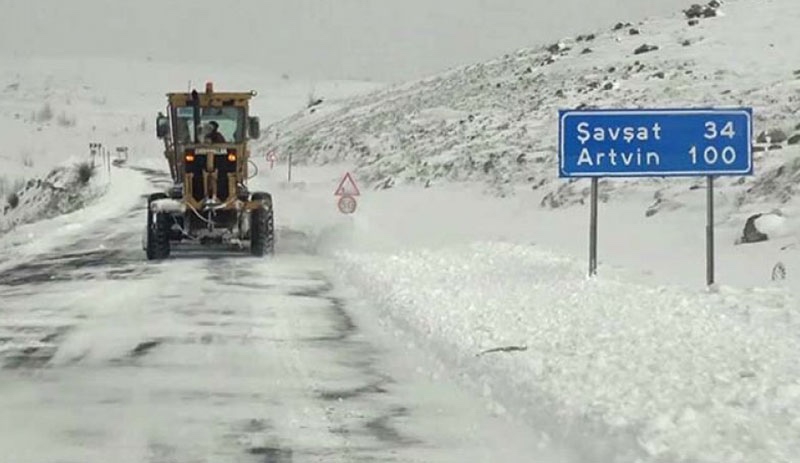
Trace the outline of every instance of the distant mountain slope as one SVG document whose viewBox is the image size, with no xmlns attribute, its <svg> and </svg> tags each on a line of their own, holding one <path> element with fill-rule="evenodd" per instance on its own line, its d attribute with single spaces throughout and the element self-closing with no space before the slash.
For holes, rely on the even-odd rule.
<svg viewBox="0 0 800 463">
<path fill-rule="evenodd" d="M 800 153 L 800 145 L 788 145 L 788 139 L 797 142 L 800 125 L 800 66 L 795 45 L 800 41 L 800 4 L 794 0 L 738 1 L 703 7 L 717 16 L 690 19 L 680 10 L 671 18 L 632 25 L 621 23 L 602 31 L 564 39 L 546 46 L 516 51 L 490 62 L 467 66 L 427 79 L 381 90 L 325 109 L 326 102 L 269 128 L 269 142 L 303 162 L 324 163 L 347 159 L 357 162 L 360 178 L 382 188 L 409 181 L 427 185 L 453 180 L 485 181 L 496 194 L 505 195 L 521 189 L 535 190 L 543 207 L 555 207 L 582 202 L 587 192 L 585 182 L 568 182 L 556 178 L 557 109 L 581 107 L 706 107 L 753 106 L 756 132 L 773 131 L 772 144 L 762 135 L 756 156 L 756 177 L 721 179 L 720 190 L 739 205 L 761 201 L 784 202 L 793 196 L 800 163 L 793 161 Z M 603 183 L 604 199 L 643 184 L 658 184 L 654 200 L 655 212 L 666 203 L 680 207 L 680 196 L 698 180 L 615 180 Z"/>
</svg>

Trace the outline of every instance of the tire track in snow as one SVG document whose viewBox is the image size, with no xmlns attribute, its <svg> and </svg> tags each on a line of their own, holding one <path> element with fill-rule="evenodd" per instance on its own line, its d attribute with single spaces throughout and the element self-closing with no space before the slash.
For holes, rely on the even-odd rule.
<svg viewBox="0 0 800 463">
<path fill-rule="evenodd" d="M 366 454 L 377 452 L 380 447 L 364 447 L 358 452 L 350 441 L 367 439 L 378 441 L 381 445 L 391 447 L 406 447 L 418 442 L 404 435 L 392 425 L 393 420 L 409 412 L 409 408 L 390 402 L 376 405 L 371 397 L 389 394 L 387 386 L 393 381 L 388 374 L 378 372 L 373 361 L 378 355 L 370 345 L 360 340 L 353 339 L 358 333 L 358 328 L 346 310 L 344 300 L 328 295 L 333 289 L 333 285 L 322 272 L 312 271 L 304 275 L 294 277 L 288 297 L 322 301 L 328 325 L 326 334 L 297 338 L 299 345 L 312 345 L 314 349 L 343 352 L 341 366 L 353 372 L 347 375 L 347 383 L 354 383 L 350 378 L 359 378 L 358 384 L 337 389 L 318 384 L 319 380 L 304 369 L 305 362 L 299 359 L 292 361 L 290 366 L 304 380 L 312 398 L 323 411 L 329 434 L 344 442 L 343 447 L 353 449 L 346 461 L 362 461 Z M 262 282 L 263 276 L 247 267 L 239 266 L 231 260 L 222 265 L 217 262 L 208 265 L 209 278 L 225 286 L 266 289 L 275 286 Z M 354 423 L 346 420 L 330 406 L 331 402 L 340 404 L 347 401 L 356 402 L 363 401 L 373 403 L 369 415 Z M 290 349 L 298 357 L 303 357 L 299 349 Z"/>
<path fill-rule="evenodd" d="M 284 463 L 295 461 L 356 462 L 393 461 L 442 461 L 449 444 L 439 444 L 439 458 L 418 458 L 421 453 L 438 450 L 436 442 L 409 435 L 409 423 L 431 403 L 418 394 L 397 392 L 401 384 L 383 359 L 387 352 L 379 342 L 368 339 L 345 300 L 337 296 L 309 237 L 298 231 L 279 229 L 278 255 L 261 260 L 242 253 L 197 252 L 158 263 L 147 263 L 139 243 L 144 201 L 115 220 L 99 226 L 69 245 L 0 274 L 0 349 L 5 382 L 0 383 L 0 446 L 13 461 L 107 461 L 117 457 L 122 446 L 131 460 L 153 463 L 224 462 L 250 461 Z M 3 344 L 23 346 L 16 357 L 3 350 Z M 156 182 L 163 182 L 164 173 L 151 173 Z"/>
</svg>

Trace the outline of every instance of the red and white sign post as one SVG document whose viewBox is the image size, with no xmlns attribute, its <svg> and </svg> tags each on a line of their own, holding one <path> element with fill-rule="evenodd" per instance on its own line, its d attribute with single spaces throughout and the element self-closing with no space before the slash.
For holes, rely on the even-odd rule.
<svg viewBox="0 0 800 463">
<path fill-rule="evenodd" d="M 347 172 L 342 179 L 334 194 L 335 196 L 339 196 L 338 205 L 339 210 L 344 214 L 351 214 L 355 212 L 357 206 L 357 202 L 354 196 L 359 196 L 360 192 L 351 174 Z"/>
<path fill-rule="evenodd" d="M 275 149 L 271 149 L 267 154 L 266 156 L 268 163 L 269 161 L 270 169 L 274 169 L 274 164 L 277 160 L 277 157 L 275 153 Z"/>
</svg>

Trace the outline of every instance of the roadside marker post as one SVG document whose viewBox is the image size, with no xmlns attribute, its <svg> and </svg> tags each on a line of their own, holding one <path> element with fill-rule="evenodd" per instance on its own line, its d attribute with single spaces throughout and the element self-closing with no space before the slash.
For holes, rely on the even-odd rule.
<svg viewBox="0 0 800 463">
<path fill-rule="evenodd" d="M 100 156 L 102 148 L 102 143 L 96 142 L 89 142 L 90 156 L 90 162 L 92 167 L 94 168 L 96 164 L 96 157 Z"/>
<path fill-rule="evenodd" d="M 292 157 L 292 152 L 290 149 L 288 156 L 288 167 L 287 182 L 291 184 L 292 178 L 292 162 L 293 164 Z"/>
<path fill-rule="evenodd" d="M 714 206 L 713 189 L 715 176 L 740 176 L 753 175 L 752 143 L 752 108 L 736 108 L 732 109 L 623 109 L 559 110 L 559 178 L 591 178 L 589 276 L 597 274 L 598 188 L 599 179 L 605 177 L 670 177 L 707 176 L 706 277 L 706 283 L 710 286 L 715 283 L 714 250 Z"/>
</svg>

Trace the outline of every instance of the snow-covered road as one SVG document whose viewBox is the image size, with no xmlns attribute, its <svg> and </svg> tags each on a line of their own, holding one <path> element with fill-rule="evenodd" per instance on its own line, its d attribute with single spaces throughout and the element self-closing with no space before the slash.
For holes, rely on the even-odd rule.
<svg viewBox="0 0 800 463">
<path fill-rule="evenodd" d="M 0 443 L 4 460 L 17 463 L 70 462 L 196 462 L 521 461 L 566 461 L 541 447 L 535 431 L 504 416 L 495 416 L 481 399 L 460 388 L 434 360 L 393 336 L 365 306 L 356 304 L 331 284 L 329 262 L 311 252 L 307 238 L 298 230 L 279 229 L 278 255 L 270 260 L 206 252 L 189 253 L 162 263 L 147 263 L 139 246 L 144 202 L 134 207 L 120 210 L 117 216 L 82 231 L 76 238 L 0 272 Z M 149 171 L 152 183 L 163 177 Z"/>
</svg>

